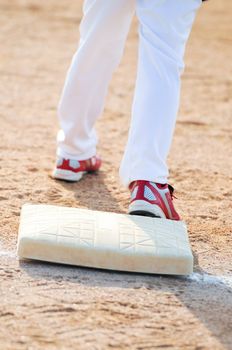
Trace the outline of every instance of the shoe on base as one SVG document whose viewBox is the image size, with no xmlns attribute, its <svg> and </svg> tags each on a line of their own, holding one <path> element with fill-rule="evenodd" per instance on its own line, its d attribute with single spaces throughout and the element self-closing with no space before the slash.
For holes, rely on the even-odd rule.
<svg viewBox="0 0 232 350">
<path fill-rule="evenodd" d="M 89 159 L 77 161 L 79 160 L 77 160 L 67 159 L 59 157 L 57 160 L 56 166 L 52 174 L 55 179 L 58 179 L 73 182 L 79 181 L 83 176 L 85 174 L 89 172 L 93 172 L 98 171 L 102 163 L 101 158 L 98 156 L 94 156 Z"/>
<path fill-rule="evenodd" d="M 132 182 L 129 187 L 131 194 L 131 199 L 128 212 L 132 215 L 138 215 L 154 217 L 163 218 L 174 220 L 181 220 L 179 216 L 174 207 L 173 202 L 174 194 L 173 196 L 174 189 L 171 185 L 165 184 L 164 185 L 153 182 L 142 180 L 138 180 Z"/>
</svg>

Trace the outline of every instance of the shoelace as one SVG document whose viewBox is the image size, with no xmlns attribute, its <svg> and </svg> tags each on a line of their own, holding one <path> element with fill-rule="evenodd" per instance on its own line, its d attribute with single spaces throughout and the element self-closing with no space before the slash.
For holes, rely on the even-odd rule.
<svg viewBox="0 0 232 350">
<path fill-rule="evenodd" d="M 169 184 L 168 183 L 168 188 L 170 192 L 171 197 L 172 201 L 174 199 L 178 199 L 174 194 L 174 188 Z"/>
</svg>

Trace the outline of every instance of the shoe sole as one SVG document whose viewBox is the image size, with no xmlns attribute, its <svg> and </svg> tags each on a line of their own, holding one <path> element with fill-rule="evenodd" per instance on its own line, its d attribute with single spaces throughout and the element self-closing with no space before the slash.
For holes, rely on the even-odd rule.
<svg viewBox="0 0 232 350">
<path fill-rule="evenodd" d="M 161 218 L 165 218 L 166 220 L 166 217 L 163 211 L 158 205 L 152 204 L 142 200 L 136 200 L 129 205 L 128 213 L 131 215 L 135 215 L 152 217 Z"/>
<path fill-rule="evenodd" d="M 62 180 L 70 182 L 76 182 L 81 180 L 82 178 L 87 172 L 79 172 L 75 173 L 71 171 L 67 170 L 59 169 L 55 169 L 52 174 L 52 177 L 55 179 Z"/>
</svg>

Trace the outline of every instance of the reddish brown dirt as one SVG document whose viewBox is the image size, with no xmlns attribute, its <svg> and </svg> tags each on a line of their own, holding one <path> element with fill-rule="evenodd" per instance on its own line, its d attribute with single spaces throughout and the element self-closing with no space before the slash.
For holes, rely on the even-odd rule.
<svg viewBox="0 0 232 350">
<path fill-rule="evenodd" d="M 121 212 L 127 211 L 128 192 L 120 186 L 118 179 L 118 168 L 127 136 L 136 65 L 137 34 L 135 21 L 132 27 L 123 60 L 112 80 L 104 114 L 97 125 L 100 137 L 99 151 L 104 159 L 104 165 L 99 175 L 89 175 L 78 184 L 67 184 L 53 181 L 49 176 L 53 167 L 55 155 L 55 137 L 57 129 L 56 108 L 66 71 L 78 39 L 77 27 L 81 17 L 81 1 L 53 0 L 42 2 L 38 0 L 0 0 L 1 43 L 0 66 L 1 76 L 0 97 L 0 205 L 0 345 L 1 349 L 170 349 L 205 350 L 232 349 L 232 329 L 231 238 L 232 220 L 231 161 L 232 157 L 231 90 L 232 63 L 231 58 L 232 4 L 229 0 L 209 1 L 201 9 L 189 43 L 186 58 L 186 69 L 183 79 L 181 106 L 169 161 L 171 173 L 170 182 L 176 186 L 178 209 L 188 225 L 191 242 L 195 257 L 195 274 L 188 278 L 176 278 L 124 273 L 118 273 L 37 263 L 19 262 L 15 255 L 20 208 L 26 202 L 55 204 Z"/>
</svg>

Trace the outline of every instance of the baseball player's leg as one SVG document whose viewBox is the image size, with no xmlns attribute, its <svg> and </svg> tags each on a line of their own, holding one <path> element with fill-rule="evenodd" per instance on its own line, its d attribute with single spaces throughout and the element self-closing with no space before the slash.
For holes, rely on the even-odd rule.
<svg viewBox="0 0 232 350">
<path fill-rule="evenodd" d="M 132 114 L 132 118 L 128 141 L 120 169 L 120 176 L 123 184 L 131 189 L 131 200 L 128 213 L 139 215 L 145 215 L 163 217 L 170 219 L 179 220 L 180 218 L 173 205 L 173 188 L 167 185 L 168 169 L 166 161 L 172 138 L 179 104 L 180 86 L 180 76 L 184 66 L 183 58 L 186 44 L 197 10 L 200 6 L 202 0 L 137 0 L 136 4 L 137 14 L 140 23 L 139 38 L 140 38 L 138 72 Z"/>
<path fill-rule="evenodd" d="M 140 38 L 138 72 L 133 107 L 131 124 L 127 146 L 125 152 L 120 169 L 120 174 L 123 185 L 128 186 L 133 180 L 146 180 L 153 181 L 164 184 L 167 182 L 168 171 L 166 160 L 171 142 L 179 104 L 180 86 L 180 75 L 184 68 L 183 57 L 186 43 L 190 33 L 197 9 L 200 7 L 202 0 L 137 0 L 137 15 L 140 23 L 139 38 Z"/>
<path fill-rule="evenodd" d="M 97 118 L 102 112 L 104 105 L 104 100 L 112 73 L 118 64 L 122 55 L 125 41 L 128 33 L 132 17 L 135 11 L 135 0 L 85 0 L 83 9 L 84 15 L 80 25 L 80 40 L 78 49 L 74 56 L 69 70 L 67 76 L 59 106 L 58 112 L 61 129 L 58 134 L 58 156 L 69 159 L 80 160 L 85 160 L 95 155 L 96 151 L 97 138 L 94 128 L 94 124 Z"/>
</svg>

